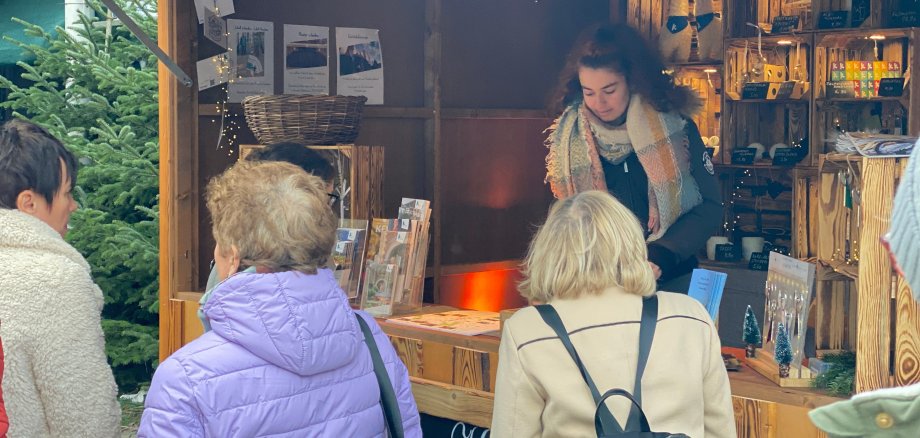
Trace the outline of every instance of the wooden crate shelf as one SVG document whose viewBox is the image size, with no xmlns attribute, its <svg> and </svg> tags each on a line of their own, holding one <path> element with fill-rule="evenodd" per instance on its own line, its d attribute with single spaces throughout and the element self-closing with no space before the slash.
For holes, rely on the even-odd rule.
<svg viewBox="0 0 920 438">
<path fill-rule="evenodd" d="M 849 132 L 877 130 L 883 133 L 911 135 L 920 135 L 920 121 L 913 112 L 917 106 L 915 100 L 920 93 L 920 81 L 912 80 L 906 82 L 904 92 L 901 97 L 827 97 L 826 85 L 832 78 L 833 64 L 850 61 L 882 61 L 887 63 L 896 62 L 900 68 L 896 75 L 903 77 L 908 71 L 915 72 L 920 70 L 920 60 L 916 54 L 916 45 L 920 38 L 920 29 L 916 28 L 899 29 L 862 29 L 815 33 L 814 87 L 813 92 L 815 96 L 814 115 L 811 137 L 818 154 L 835 151 L 835 138 L 841 130 Z M 873 40 L 873 36 L 884 39 Z"/>
<path fill-rule="evenodd" d="M 812 0 L 812 19 L 809 24 L 809 29 L 824 31 L 828 29 L 818 29 L 818 18 L 822 12 L 839 11 L 849 11 L 844 28 L 836 30 L 844 32 L 859 29 L 874 29 L 907 26 L 920 26 L 920 12 L 914 11 L 913 15 L 899 4 L 899 0 L 865 0 L 861 1 L 845 0 Z"/>
<path fill-rule="evenodd" d="M 857 354 L 856 391 L 860 392 L 886 387 L 920 382 L 920 371 L 916 365 L 920 351 L 920 306 L 913 300 L 905 280 L 893 274 L 888 255 L 879 238 L 888 230 L 895 191 L 908 158 L 868 158 L 852 155 L 833 153 L 820 155 L 817 175 L 811 174 L 809 184 L 796 186 L 799 193 L 817 191 L 817 206 L 796 204 L 797 214 L 818 216 L 811 219 L 817 225 L 807 231 L 817 234 L 798 238 L 816 242 L 818 270 L 817 275 L 815 329 L 816 346 L 819 351 L 850 350 Z M 861 191 L 861 201 L 848 208 L 845 202 L 847 189 L 842 172 L 853 174 L 852 189 Z M 849 260 L 844 253 L 848 241 L 852 253 Z"/>
<path fill-rule="evenodd" d="M 688 87 L 695 91 L 702 101 L 702 108 L 693 118 L 701 135 L 706 139 L 716 136 L 721 137 L 722 83 L 721 65 L 717 68 L 713 63 L 686 63 L 679 66 L 673 66 L 675 82 Z M 705 70 L 716 70 L 709 72 Z"/>
</svg>

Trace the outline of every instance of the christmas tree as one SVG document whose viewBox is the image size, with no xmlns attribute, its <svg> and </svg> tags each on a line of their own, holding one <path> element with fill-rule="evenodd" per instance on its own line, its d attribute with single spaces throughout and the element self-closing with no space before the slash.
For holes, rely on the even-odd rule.
<svg viewBox="0 0 920 438">
<path fill-rule="evenodd" d="M 104 293 L 103 326 L 106 337 L 106 350 L 121 391 L 133 391 L 150 380 L 158 352 L 158 144 L 157 59 L 123 26 L 107 17 L 107 12 L 96 0 L 88 0 L 95 12 L 71 27 L 73 35 L 59 27 L 52 31 L 15 19 L 25 27 L 27 35 L 41 39 L 41 44 L 27 44 L 5 37 L 3 44 L 15 44 L 35 60 L 19 63 L 26 84 L 0 76 L 0 87 L 10 90 L 8 98 L 0 107 L 12 110 L 14 117 L 26 118 L 46 128 L 77 155 L 80 163 L 75 194 L 80 207 L 72 216 L 67 240 L 84 255 L 92 268 L 93 277 Z M 116 0 L 149 36 L 157 37 L 156 0 Z"/>
<path fill-rule="evenodd" d="M 750 305 L 748 305 L 746 311 L 743 329 L 743 339 L 746 345 L 746 357 L 755 357 L 755 347 L 761 343 L 761 334 L 758 323 Z"/>
<path fill-rule="evenodd" d="M 783 323 L 779 323 L 778 326 L 777 335 L 775 343 L 774 358 L 779 367 L 780 377 L 789 377 L 789 370 L 793 357 L 786 328 Z"/>
</svg>

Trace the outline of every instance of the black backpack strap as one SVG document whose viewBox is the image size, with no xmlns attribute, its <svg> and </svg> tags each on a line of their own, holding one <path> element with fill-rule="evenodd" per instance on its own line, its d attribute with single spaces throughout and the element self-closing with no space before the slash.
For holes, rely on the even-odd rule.
<svg viewBox="0 0 920 438">
<path fill-rule="evenodd" d="M 636 375 L 631 399 L 634 398 L 634 404 L 631 408 L 627 423 L 626 430 L 635 430 L 638 422 L 642 419 L 645 428 L 647 428 L 647 421 L 644 414 L 641 410 L 642 396 L 642 387 L 641 382 L 648 359 L 656 330 L 658 314 L 658 296 L 656 294 L 643 299 L 642 315 L 640 323 L 639 340 L 639 350 Z M 642 429 L 644 432 L 648 429 Z"/>
<path fill-rule="evenodd" d="M 622 428 L 613 416 L 608 407 L 602 402 L 600 394 L 593 380 L 583 364 L 568 335 L 567 331 L 556 310 L 550 305 L 536 305 L 535 308 L 543 319 L 545 323 L 553 329 L 577 366 L 583 378 L 590 390 L 593 398 L 597 406 L 597 411 L 595 417 L 595 427 L 599 430 L 604 430 L 618 432 L 623 432 Z"/>
<path fill-rule="evenodd" d="M 404 433 L 401 415 L 395 393 L 372 332 L 366 321 L 359 314 L 354 313 L 364 335 L 365 342 L 370 352 L 377 381 L 380 389 L 381 403 L 387 427 L 389 437 L 400 438 L 404 438 Z"/>
<path fill-rule="evenodd" d="M 627 398 L 631 401 L 631 412 L 636 411 L 638 412 L 637 418 L 638 416 L 639 429 L 637 432 L 652 432 L 651 431 L 647 418 L 641 408 L 639 401 L 634 398 L 629 392 L 618 388 L 617 388 L 606 391 L 602 396 L 597 406 L 598 409 L 605 404 L 606 399 L 612 396 L 617 395 Z M 596 426 L 596 430 L 597 436 L 605 436 L 603 430 Z M 636 432 L 634 429 L 630 431 Z M 594 415 L 597 416 L 597 411 Z"/>
</svg>

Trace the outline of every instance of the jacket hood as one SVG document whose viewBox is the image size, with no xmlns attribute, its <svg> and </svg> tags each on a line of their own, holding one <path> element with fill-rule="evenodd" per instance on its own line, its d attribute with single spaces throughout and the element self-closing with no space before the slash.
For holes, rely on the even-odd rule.
<svg viewBox="0 0 920 438">
<path fill-rule="evenodd" d="M 62 238 L 60 234 L 40 219 L 15 209 L 6 209 L 0 208 L 0 247 L 13 250 L 37 250 L 62 256 L 78 265 L 89 272 L 90 268 L 87 262 L 79 252 Z"/>
<path fill-rule="evenodd" d="M 209 319 L 213 331 L 221 337 L 241 346 L 253 354 L 281 368 L 302 376 L 315 375 L 342 367 L 354 359 L 362 342 L 354 315 L 343 292 L 328 269 L 319 269 L 314 276 L 294 271 L 264 274 L 254 273 L 237 273 L 216 286 L 203 309 Z"/>
</svg>

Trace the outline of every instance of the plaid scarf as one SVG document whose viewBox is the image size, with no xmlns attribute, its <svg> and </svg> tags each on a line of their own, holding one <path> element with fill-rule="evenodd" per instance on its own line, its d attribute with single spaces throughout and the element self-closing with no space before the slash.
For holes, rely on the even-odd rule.
<svg viewBox="0 0 920 438">
<path fill-rule="evenodd" d="M 548 172 L 545 181 L 550 183 L 554 197 L 564 199 L 582 191 L 607 189 L 599 151 L 603 151 L 604 159 L 615 163 L 624 159 L 630 153 L 635 152 L 648 177 L 649 217 L 648 230 L 652 232 L 647 241 L 659 239 L 679 217 L 701 203 L 702 197 L 698 185 L 690 172 L 689 141 L 684 129 L 686 122 L 677 112 L 662 113 L 643 101 L 639 94 L 632 94 L 627 111 L 625 143 L 606 134 L 610 131 L 580 101 L 570 105 L 546 131 L 549 135 L 545 143 L 549 150 L 546 160 Z M 623 144 L 632 146 L 624 149 Z"/>
</svg>

